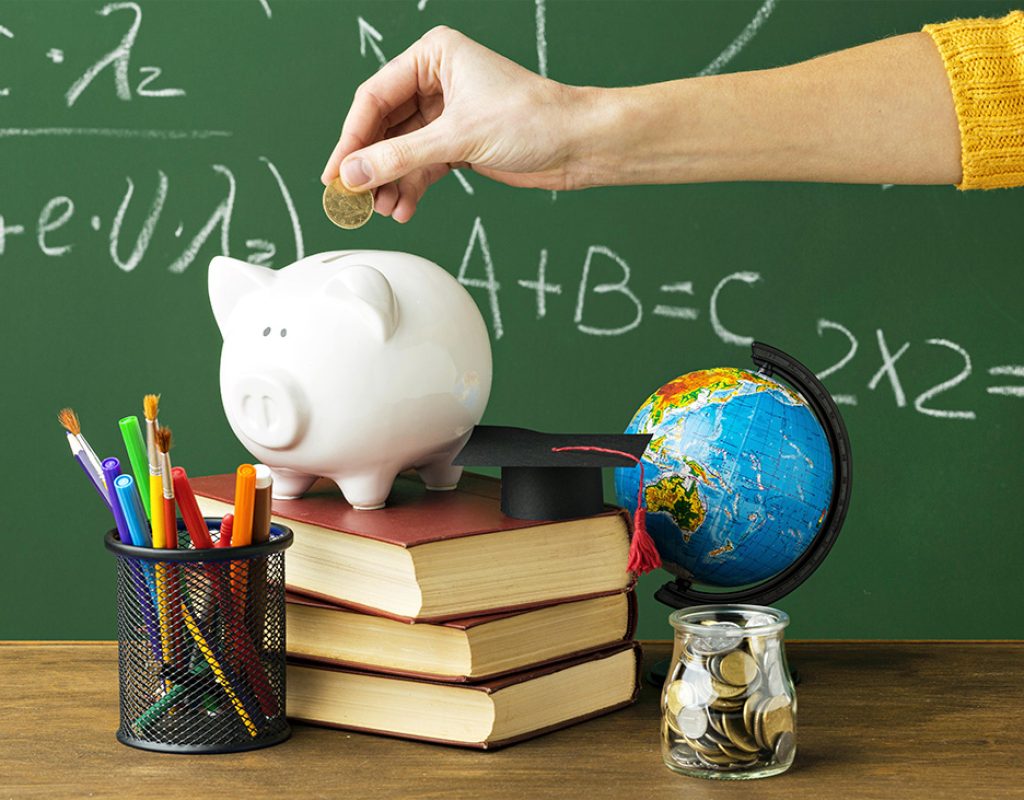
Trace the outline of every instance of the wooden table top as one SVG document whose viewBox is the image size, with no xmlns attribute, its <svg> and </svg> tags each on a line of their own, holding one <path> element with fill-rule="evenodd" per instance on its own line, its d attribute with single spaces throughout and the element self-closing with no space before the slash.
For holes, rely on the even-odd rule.
<svg viewBox="0 0 1024 800">
<path fill-rule="evenodd" d="M 161 755 L 128 748 L 116 742 L 118 703 L 115 645 L 103 643 L 0 643 L 0 797 L 193 798 L 436 798 L 446 800 L 493 798 L 677 798 L 816 798 L 1024 798 L 1024 642 L 921 643 L 889 642 L 793 642 L 787 647 L 791 664 L 800 672 L 797 757 L 789 773 L 750 784 L 701 780 L 676 775 L 663 766 L 659 749 L 658 691 L 646 685 L 637 704 L 617 713 L 496 752 L 479 752 L 295 724 L 291 740 L 268 749 L 226 756 Z M 646 644 L 648 663 L 669 653 L 666 643 Z"/>
</svg>

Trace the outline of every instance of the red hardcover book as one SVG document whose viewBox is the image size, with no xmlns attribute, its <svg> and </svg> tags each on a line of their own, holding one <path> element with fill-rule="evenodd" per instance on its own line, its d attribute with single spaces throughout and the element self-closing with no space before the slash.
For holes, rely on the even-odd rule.
<svg viewBox="0 0 1024 800">
<path fill-rule="evenodd" d="M 287 554 L 287 585 L 291 591 L 398 619 L 439 621 L 620 592 L 632 584 L 626 569 L 629 544 L 629 520 L 622 510 L 610 506 L 597 516 L 553 522 L 513 519 L 501 513 L 496 479 L 466 474 L 455 491 L 428 492 L 416 478 L 399 476 L 384 509 L 365 512 L 351 508 L 333 483 L 321 480 L 301 499 L 272 501 L 273 520 L 292 528 L 296 539 Z M 231 474 L 196 478 L 191 482 L 205 516 L 221 517 L 232 509 L 235 479 Z"/>
<path fill-rule="evenodd" d="M 636 643 L 624 643 L 616 647 L 477 684 L 442 683 L 308 664 L 290 663 L 288 667 L 288 715 L 292 720 L 333 727 L 482 749 L 494 749 L 580 722 L 632 704 L 639 690 L 640 649 Z"/>
<path fill-rule="evenodd" d="M 473 683 L 540 666 L 633 639 L 637 617 L 636 595 L 630 591 L 529 609 L 446 621 L 441 623 L 411 623 L 368 614 L 294 594 L 287 595 L 287 651 L 290 659 L 441 681 Z"/>
</svg>

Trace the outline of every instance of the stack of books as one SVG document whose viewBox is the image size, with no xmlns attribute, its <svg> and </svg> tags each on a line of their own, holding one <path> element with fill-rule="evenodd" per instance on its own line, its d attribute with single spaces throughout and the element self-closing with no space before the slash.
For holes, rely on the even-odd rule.
<svg viewBox="0 0 1024 800">
<path fill-rule="evenodd" d="M 305 722 L 479 748 L 496 748 L 630 705 L 638 690 L 639 649 L 633 639 L 637 609 L 626 567 L 630 533 L 627 515 L 613 508 L 593 517 L 552 522 L 511 519 L 500 512 L 498 480 L 466 473 L 455 492 L 427 492 L 416 477 L 399 476 L 385 510 L 357 511 L 348 506 L 334 485 L 322 480 L 301 500 L 273 500 L 273 520 L 291 528 L 296 538 L 286 557 L 288 678 L 287 716 Z M 217 517 L 232 510 L 234 476 L 213 476 L 193 481 L 203 515 Z"/>
</svg>

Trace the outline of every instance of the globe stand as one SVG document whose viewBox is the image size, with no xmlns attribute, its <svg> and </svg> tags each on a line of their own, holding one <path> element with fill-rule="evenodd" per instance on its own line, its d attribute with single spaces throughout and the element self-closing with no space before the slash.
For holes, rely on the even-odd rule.
<svg viewBox="0 0 1024 800">
<path fill-rule="evenodd" d="M 755 341 L 752 346 L 752 359 L 760 374 L 769 377 L 779 376 L 788 383 L 803 397 L 823 428 L 832 455 L 833 475 L 833 491 L 829 507 L 817 534 L 807 549 L 790 565 L 775 575 L 755 585 L 731 591 L 709 592 L 692 589 L 692 581 L 681 577 L 665 584 L 654 594 L 658 601 L 674 609 L 705 604 L 741 603 L 769 605 L 796 589 L 820 566 L 839 534 L 850 504 L 852 473 L 851 447 L 847 430 L 833 398 L 813 373 L 797 360 L 774 347 Z M 654 665 L 648 674 L 648 680 L 655 685 L 662 685 L 669 667 L 666 659 Z M 798 674 L 791 668 L 794 683 L 798 681 Z"/>
</svg>

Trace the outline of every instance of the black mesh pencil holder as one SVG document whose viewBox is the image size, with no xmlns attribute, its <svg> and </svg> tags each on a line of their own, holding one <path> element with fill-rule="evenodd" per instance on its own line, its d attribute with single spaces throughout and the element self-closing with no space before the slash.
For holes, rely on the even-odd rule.
<svg viewBox="0 0 1024 800">
<path fill-rule="evenodd" d="M 117 557 L 117 598 L 120 719 L 117 740 L 134 747 L 170 753 L 227 753 L 265 747 L 285 740 L 291 732 L 285 717 L 285 644 L 284 551 L 292 542 L 292 531 L 284 526 L 273 525 L 268 543 L 236 548 L 191 549 L 184 523 L 179 521 L 179 549 L 150 549 L 121 543 L 115 529 L 106 534 L 105 545 Z M 220 521 L 207 519 L 212 538 L 216 539 Z"/>
</svg>

